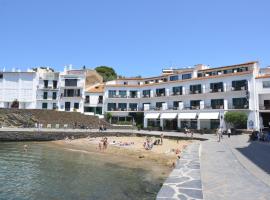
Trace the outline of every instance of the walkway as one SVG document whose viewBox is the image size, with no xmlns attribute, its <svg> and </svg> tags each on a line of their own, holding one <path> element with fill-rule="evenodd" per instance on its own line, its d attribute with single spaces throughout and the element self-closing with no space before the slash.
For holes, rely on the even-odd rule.
<svg viewBox="0 0 270 200">
<path fill-rule="evenodd" d="M 217 141 L 213 140 L 206 141 L 201 143 L 202 147 L 201 156 L 201 172 L 203 189 L 204 199 L 207 200 L 258 200 L 270 200 L 270 186 L 264 182 L 270 175 L 263 171 L 255 164 L 247 157 L 242 155 L 241 149 L 244 145 L 247 149 L 249 145 L 247 142 L 248 137 L 244 135 L 242 136 L 232 136 L 230 139 L 226 138 L 219 143 Z M 262 155 L 261 152 L 266 150 L 261 150 L 263 144 L 259 144 L 257 151 L 255 151 L 251 157 L 256 157 L 255 163 L 260 162 L 265 165 L 269 165 L 270 159 L 269 155 L 270 149 L 270 145 L 268 151 L 268 156 Z M 263 173 L 266 178 L 265 180 L 260 179 Z M 244 151 L 247 155 L 251 153 L 250 151 Z"/>
<path fill-rule="evenodd" d="M 202 187 L 201 180 L 200 169 L 199 152 L 199 148 L 200 144 L 198 142 L 192 144 L 187 147 L 182 154 L 181 159 L 177 163 L 175 168 L 165 182 L 162 187 L 157 196 L 157 200 L 175 200 L 179 199 L 184 200 L 199 200 L 203 199 Z"/>
</svg>

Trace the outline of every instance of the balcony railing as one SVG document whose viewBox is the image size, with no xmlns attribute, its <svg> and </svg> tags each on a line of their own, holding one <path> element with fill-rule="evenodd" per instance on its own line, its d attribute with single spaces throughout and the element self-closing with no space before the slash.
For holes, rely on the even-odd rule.
<svg viewBox="0 0 270 200">
<path fill-rule="evenodd" d="M 270 110 L 270 105 L 259 105 L 259 109 L 262 110 Z"/>
<path fill-rule="evenodd" d="M 165 93 L 156 93 L 155 96 L 158 97 L 162 97 L 166 95 Z"/>
</svg>

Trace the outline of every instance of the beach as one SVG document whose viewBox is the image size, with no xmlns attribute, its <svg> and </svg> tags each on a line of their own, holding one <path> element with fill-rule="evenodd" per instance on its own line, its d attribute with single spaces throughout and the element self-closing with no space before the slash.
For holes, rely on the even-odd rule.
<svg viewBox="0 0 270 200">
<path fill-rule="evenodd" d="M 121 162 L 125 162 L 125 159 L 131 159 L 137 162 L 132 162 L 132 166 L 136 166 L 145 161 L 153 162 L 157 165 L 161 165 L 171 170 L 174 166 L 175 161 L 181 156 L 181 153 L 186 146 L 193 142 L 192 140 L 178 140 L 163 138 L 163 144 L 153 145 L 152 149 L 147 151 L 144 147 L 147 137 L 152 143 L 156 140 L 161 139 L 158 137 L 151 137 L 123 136 L 119 137 L 113 136 L 109 136 L 107 139 L 108 145 L 105 150 L 102 146 L 100 149 L 100 144 L 103 138 L 104 137 L 86 138 L 70 140 L 63 140 L 53 141 L 52 143 L 67 149 L 71 151 L 83 151 L 86 153 L 96 153 L 100 154 L 104 156 L 108 156 L 112 159 L 116 159 L 121 165 Z"/>
</svg>

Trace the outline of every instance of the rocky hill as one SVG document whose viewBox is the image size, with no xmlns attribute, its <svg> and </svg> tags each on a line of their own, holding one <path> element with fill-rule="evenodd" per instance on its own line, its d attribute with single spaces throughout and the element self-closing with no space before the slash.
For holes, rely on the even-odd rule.
<svg viewBox="0 0 270 200">
<path fill-rule="evenodd" d="M 104 125 L 108 128 L 111 128 L 110 124 L 105 121 L 94 116 L 82 115 L 84 114 L 73 112 L 64 112 L 49 110 L 44 110 L 14 109 L 0 109 L 0 126 L 5 127 L 34 127 L 36 123 L 42 123 L 43 127 L 47 127 L 47 124 L 51 124 L 54 129 L 56 124 L 59 124 L 61 128 L 66 124 L 68 124 L 68 127 L 73 128 L 76 124 L 76 128 L 84 127 L 93 128 L 98 128 L 102 125 Z"/>
</svg>

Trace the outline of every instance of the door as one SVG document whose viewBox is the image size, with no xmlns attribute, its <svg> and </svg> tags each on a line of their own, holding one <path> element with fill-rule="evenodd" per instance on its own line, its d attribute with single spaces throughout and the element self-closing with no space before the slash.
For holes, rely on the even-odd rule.
<svg viewBox="0 0 270 200">
<path fill-rule="evenodd" d="M 65 111 L 70 111 L 70 102 L 65 102 Z"/>
</svg>

